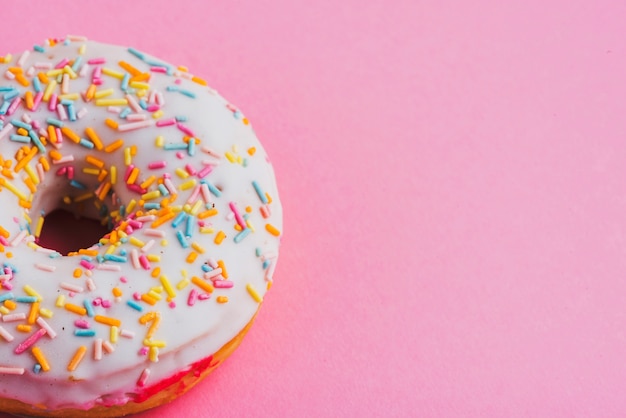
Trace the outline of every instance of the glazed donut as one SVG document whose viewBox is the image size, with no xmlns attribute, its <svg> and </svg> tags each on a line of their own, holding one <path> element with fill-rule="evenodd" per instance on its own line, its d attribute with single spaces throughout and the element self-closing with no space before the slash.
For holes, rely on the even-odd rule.
<svg viewBox="0 0 626 418">
<path fill-rule="evenodd" d="M 234 350 L 253 320 L 273 279 L 282 227 L 282 214 L 272 167 L 248 120 L 200 77 L 135 49 L 97 43 L 75 35 L 60 39 L 51 39 L 23 53 L 1 57 L 0 153 L 0 411 L 40 416 L 116 416 L 137 412 L 171 400 L 195 384 Z M 59 208 L 101 222 L 109 232 L 91 246 L 64 254 L 38 244 L 47 215 Z"/>
</svg>

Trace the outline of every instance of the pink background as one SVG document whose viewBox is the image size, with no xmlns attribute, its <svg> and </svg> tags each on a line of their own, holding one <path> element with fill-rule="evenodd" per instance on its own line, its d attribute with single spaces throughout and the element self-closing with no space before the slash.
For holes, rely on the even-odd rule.
<svg viewBox="0 0 626 418">
<path fill-rule="evenodd" d="M 184 398 L 141 417 L 236 416 L 614 416 L 626 414 L 626 68 L 626 3 L 615 1 L 352 1 L 291 2 L 287 1 L 210 2 L 162 1 L 92 2 L 88 9 L 76 0 L 57 0 L 45 3 L 24 3 L 2 9 L 1 52 L 20 52 L 47 37 L 70 33 L 131 46 L 190 67 L 246 112 L 274 161 L 285 211 L 284 244 L 274 286 L 251 332 L 233 357 Z"/>
</svg>

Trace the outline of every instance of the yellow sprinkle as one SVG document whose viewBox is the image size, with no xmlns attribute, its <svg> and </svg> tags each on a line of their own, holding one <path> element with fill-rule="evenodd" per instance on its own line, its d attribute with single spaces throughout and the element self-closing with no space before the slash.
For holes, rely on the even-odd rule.
<svg viewBox="0 0 626 418">
<path fill-rule="evenodd" d="M 41 308 L 39 312 L 40 315 L 46 318 L 50 318 L 53 316 L 53 312 L 50 310 L 45 308 Z"/>
<path fill-rule="evenodd" d="M 200 210 L 203 206 L 204 202 L 203 201 L 199 199 L 191 208 L 190 213 L 195 216 L 196 215 L 197 215 Z"/>
<path fill-rule="evenodd" d="M 87 346 L 80 346 L 76 351 L 73 357 L 69 363 L 67 367 L 68 372 L 69 371 L 74 371 L 83 358 L 87 350 Z"/>
<path fill-rule="evenodd" d="M 187 190 L 193 188 L 196 184 L 196 179 L 192 178 L 181 184 L 180 187 L 181 190 Z"/>
<path fill-rule="evenodd" d="M 111 326 L 110 328 L 110 332 L 109 339 L 111 343 L 117 343 L 119 334 L 119 328 L 116 326 Z"/>
<path fill-rule="evenodd" d="M 115 90 L 111 88 L 110 89 L 106 89 L 100 90 L 95 92 L 93 97 L 97 99 L 100 99 L 111 95 L 114 94 Z"/>
<path fill-rule="evenodd" d="M 93 193 L 92 192 L 88 192 L 74 198 L 73 202 L 81 202 L 89 199 L 93 197 Z"/>
<path fill-rule="evenodd" d="M 151 321 L 152 321 L 151 325 L 146 334 L 146 339 L 151 339 L 156 332 L 160 324 L 161 316 L 160 318 L 160 313 L 156 312 L 154 316 Z"/>
<path fill-rule="evenodd" d="M 60 308 L 64 307 L 65 303 L 65 296 L 61 294 L 62 295 L 58 295 L 57 300 L 56 298 L 55 306 Z"/>
<path fill-rule="evenodd" d="M 155 140 L 155 146 L 160 148 L 163 147 L 165 141 L 163 136 L 157 136 Z"/>
<path fill-rule="evenodd" d="M 2 315 L 6 315 L 10 313 L 9 309 L 4 306 L 0 306 L 0 312 Z"/>
<path fill-rule="evenodd" d="M 132 161 L 131 151 L 129 147 L 126 147 L 124 150 L 124 164 L 127 166 L 131 165 Z M 132 183 L 127 183 L 130 184 Z"/>
<path fill-rule="evenodd" d="M 161 194 L 160 190 L 153 190 L 153 191 L 145 193 L 140 197 L 144 200 L 150 200 L 158 198 L 162 195 Z"/>
<path fill-rule="evenodd" d="M 221 295 L 223 296 L 217 296 L 216 301 L 219 303 L 226 303 L 228 302 L 228 298 L 229 297 Z"/>
<path fill-rule="evenodd" d="M 55 89 L 57 85 L 57 84 L 56 80 L 52 79 L 46 87 L 45 91 L 44 89 L 44 94 L 42 98 L 44 102 L 48 102 Z"/>
<path fill-rule="evenodd" d="M 28 202 L 28 198 L 26 194 L 25 194 L 14 186 L 13 184 L 9 182 L 5 179 L 1 177 L 0 178 L 0 186 L 5 187 L 13 193 L 20 199 Z"/>
<path fill-rule="evenodd" d="M 42 216 L 40 216 L 37 222 L 37 224 L 35 230 L 35 237 L 39 237 L 41 234 L 42 229 L 44 222 L 44 217 Z"/>
<path fill-rule="evenodd" d="M 78 52 L 80 55 L 84 55 L 84 54 L 86 50 L 86 44 L 83 44 L 79 47 Z"/>
<path fill-rule="evenodd" d="M 65 65 L 63 69 L 63 72 L 69 74 L 71 79 L 74 79 L 78 77 L 78 76 L 69 65 Z"/>
<path fill-rule="evenodd" d="M 63 94 L 58 97 L 59 100 L 70 100 L 75 101 L 80 99 L 80 97 L 79 93 L 66 93 L 68 94 Z"/>
<path fill-rule="evenodd" d="M 31 351 L 33 355 L 40 365 L 42 370 L 44 371 L 48 371 L 50 370 L 50 366 L 46 358 L 40 348 L 36 346 L 34 346 Z"/>
<path fill-rule="evenodd" d="M 156 180 L 156 176 L 152 175 L 150 177 L 140 184 L 140 187 L 143 189 L 148 189 L 149 186 Z M 147 195 L 145 193 L 142 197 L 142 199 L 147 200 L 148 200 L 151 198 L 145 197 L 143 197 Z M 161 196 L 160 195 L 160 191 L 159 194 L 157 197 Z"/>
<path fill-rule="evenodd" d="M 150 346 L 149 348 L 149 352 L 148 356 L 150 361 L 154 362 L 158 362 L 158 354 L 159 352 L 158 347 L 154 346 Z"/>
<path fill-rule="evenodd" d="M 160 277 L 160 281 L 163 286 L 163 287 L 170 298 L 175 298 L 176 294 L 169 280 L 165 275 L 161 275 Z"/>
<path fill-rule="evenodd" d="M 257 303 L 261 303 L 263 300 L 263 299 L 251 283 L 249 283 L 246 285 L 246 289 L 250 295 Z"/>
<path fill-rule="evenodd" d="M 205 251 L 205 249 L 196 242 L 193 242 L 192 245 L 191 245 L 194 250 L 201 254 L 203 254 Z"/>
<path fill-rule="evenodd" d="M 185 179 L 189 177 L 189 173 L 185 170 L 182 168 L 180 167 L 175 169 L 175 172 L 180 178 Z"/>
<path fill-rule="evenodd" d="M 82 171 L 83 173 L 91 175 L 99 175 L 100 171 L 100 170 L 96 168 L 92 168 L 86 167 L 82 169 Z"/>
<path fill-rule="evenodd" d="M 41 295 L 40 295 L 29 285 L 25 285 L 23 288 L 24 292 L 28 295 L 31 296 L 36 297 L 38 302 L 40 302 L 42 299 Z"/>
<path fill-rule="evenodd" d="M 32 326 L 30 325 L 24 324 L 20 324 L 16 326 L 16 330 L 20 332 L 28 333 L 31 332 L 32 328 Z"/>
<path fill-rule="evenodd" d="M 34 169 L 28 164 L 27 163 L 24 167 L 24 169 L 27 174 L 34 184 L 36 185 L 40 183 L 39 178 Z"/>
<path fill-rule="evenodd" d="M 190 281 L 186 278 L 182 278 L 177 284 L 176 287 L 178 290 L 182 290 L 189 285 Z"/>
<path fill-rule="evenodd" d="M 157 119 L 163 116 L 164 112 L 162 110 L 158 110 L 152 114 L 152 118 Z"/>
<path fill-rule="evenodd" d="M 130 87 L 138 89 L 146 89 L 146 90 L 150 88 L 150 86 L 148 83 L 135 81 L 135 82 L 128 83 Z"/>
<path fill-rule="evenodd" d="M 150 347 L 157 347 L 162 348 L 166 346 L 166 344 L 164 341 L 145 339 L 144 338 L 143 345 Z"/>
<path fill-rule="evenodd" d="M 217 245 L 221 244 L 225 237 L 226 236 L 224 232 L 220 230 L 215 237 L 214 241 Z"/>
<path fill-rule="evenodd" d="M 115 99 L 96 99 L 95 102 L 96 106 L 125 106 L 128 104 L 127 99 L 122 98 L 119 98 Z"/>
<path fill-rule="evenodd" d="M 81 306 L 70 303 L 65 303 L 64 307 L 67 311 L 83 316 L 87 314 L 87 312 L 85 308 Z"/>
<path fill-rule="evenodd" d="M 127 206 L 126 213 L 132 213 L 132 212 L 135 207 L 137 203 L 135 199 L 132 199 Z"/>
<path fill-rule="evenodd" d="M 129 242 L 133 245 L 140 248 L 144 246 L 145 244 L 144 242 L 133 236 L 132 235 L 129 239 Z"/>
<path fill-rule="evenodd" d="M 94 315 L 94 320 L 99 323 L 107 325 L 112 326 L 118 327 L 121 326 L 121 321 L 118 319 L 100 315 Z"/>
<path fill-rule="evenodd" d="M 103 67 L 105 68 L 102 68 L 102 73 L 116 78 L 120 79 L 120 80 L 124 78 L 124 73 L 117 71 L 114 70 L 107 67 Z"/>
<path fill-rule="evenodd" d="M 225 154 L 226 158 L 232 163 L 234 163 L 236 162 L 236 158 L 233 154 L 228 151 Z"/>
<path fill-rule="evenodd" d="M 54 69 L 50 70 L 46 73 L 48 77 L 56 77 L 63 74 L 63 70 L 61 69 Z"/>
<path fill-rule="evenodd" d="M 279 236 L 280 235 L 280 231 L 275 227 L 269 223 L 265 225 L 266 230 L 271 234 L 275 236 Z"/>
<path fill-rule="evenodd" d="M 160 256 L 159 256 L 155 254 L 149 254 L 145 257 L 150 261 L 153 262 L 160 262 L 161 259 Z"/>
</svg>

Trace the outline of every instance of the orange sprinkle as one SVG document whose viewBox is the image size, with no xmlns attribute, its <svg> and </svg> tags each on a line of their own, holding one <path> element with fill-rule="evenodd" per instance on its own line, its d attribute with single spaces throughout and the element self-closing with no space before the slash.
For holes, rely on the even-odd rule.
<svg viewBox="0 0 626 418">
<path fill-rule="evenodd" d="M 177 215 L 173 212 L 170 212 L 165 215 L 158 218 L 154 221 L 152 222 L 151 226 L 152 228 L 156 228 L 161 225 L 170 220 L 174 218 Z"/>
<path fill-rule="evenodd" d="M 18 74 L 16 74 L 16 78 L 15 78 L 18 83 L 25 87 L 28 87 L 30 84 L 29 80 L 22 74 L 20 73 Z"/>
<path fill-rule="evenodd" d="M 226 236 L 224 232 L 220 230 L 216 235 L 214 241 L 217 245 L 221 244 L 224 239 Z"/>
<path fill-rule="evenodd" d="M 190 252 L 186 259 L 186 262 L 191 264 L 192 263 L 195 261 L 198 255 L 198 253 L 194 251 Z"/>
<path fill-rule="evenodd" d="M 222 269 L 222 275 L 226 280 L 228 277 L 228 273 L 226 269 L 225 264 L 222 259 L 217 261 L 218 266 Z"/>
<path fill-rule="evenodd" d="M 101 140 L 95 131 L 90 127 L 89 127 L 85 129 L 85 132 L 88 137 L 93 143 L 97 150 L 101 150 L 103 149 L 103 145 Z M 104 167 L 104 163 L 99 160 L 100 161 L 102 165 L 96 165 L 100 168 Z M 89 159 L 88 162 L 90 162 Z"/>
<path fill-rule="evenodd" d="M 87 346 L 80 346 L 75 353 L 73 357 L 67 367 L 68 372 L 69 371 L 74 371 L 82 360 L 87 350 Z"/>
<path fill-rule="evenodd" d="M 118 139 L 108 145 L 104 148 L 105 152 L 110 153 L 115 151 L 120 148 L 124 145 L 124 141 L 122 139 Z"/>
<path fill-rule="evenodd" d="M 121 67 L 127 71 L 133 76 L 137 76 L 143 73 L 140 73 L 142 72 L 130 64 L 124 61 L 119 61 L 119 63 L 118 63 L 120 66 Z"/>
<path fill-rule="evenodd" d="M 117 129 L 118 127 L 118 123 L 115 121 L 109 118 L 106 118 L 105 120 L 105 124 L 111 128 L 113 129 Z M 109 152 L 108 150 L 107 152 Z M 106 152 L 106 149 L 105 150 Z"/>
<path fill-rule="evenodd" d="M 91 84 L 87 90 L 85 96 L 87 101 L 88 101 L 92 100 L 95 94 L 97 88 L 95 84 Z"/>
<path fill-rule="evenodd" d="M 122 292 L 120 288 L 118 287 L 116 287 L 112 289 L 112 292 L 115 297 L 120 297 L 122 296 Z"/>
<path fill-rule="evenodd" d="M 57 143 L 57 139 L 55 127 L 53 125 L 49 125 L 47 129 L 50 141 L 53 143 Z"/>
<path fill-rule="evenodd" d="M 79 254 L 84 255 L 90 256 L 94 257 L 98 255 L 98 251 L 96 250 L 84 249 L 80 249 L 78 252 Z"/>
<path fill-rule="evenodd" d="M 37 147 L 32 147 L 27 154 L 23 156 L 21 160 L 17 163 L 14 169 L 16 173 L 18 172 L 27 165 L 37 153 L 38 151 Z"/>
<path fill-rule="evenodd" d="M 151 277 L 155 278 L 159 277 L 161 270 L 158 266 L 154 268 L 151 273 Z"/>
<path fill-rule="evenodd" d="M 218 213 L 217 209 L 213 208 L 202 212 L 198 214 L 198 218 L 203 219 L 212 216 L 217 215 Z"/>
<path fill-rule="evenodd" d="M 147 81 L 151 78 L 151 74 L 145 72 L 134 76 L 130 78 L 129 82 L 140 82 Z"/>
<path fill-rule="evenodd" d="M 227 303 L 228 301 L 228 297 L 226 296 L 220 295 L 222 296 L 218 296 L 216 299 L 218 303 Z"/>
<path fill-rule="evenodd" d="M 27 323 L 31 325 L 34 324 L 38 316 L 40 304 L 38 301 L 36 302 L 31 303 L 30 310 L 27 319 Z"/>
<path fill-rule="evenodd" d="M 269 224 L 269 223 L 265 225 L 265 229 L 271 234 L 275 236 L 279 236 L 280 235 L 280 231 L 275 227 L 271 224 Z"/>
<path fill-rule="evenodd" d="M 192 283 L 199 287 L 203 290 L 208 293 L 213 293 L 214 289 L 213 285 L 208 281 L 203 280 L 196 276 L 193 276 L 191 279 Z"/>
<path fill-rule="evenodd" d="M 87 314 L 87 312 L 85 308 L 81 306 L 69 303 L 66 303 L 64 306 L 65 309 L 69 311 L 77 314 L 83 316 Z"/>
<path fill-rule="evenodd" d="M 121 326 L 121 321 L 118 319 L 100 315 L 94 315 L 94 320 L 99 323 L 111 326 L 115 326 L 117 327 Z"/>
<path fill-rule="evenodd" d="M 155 305 L 157 301 L 157 299 L 156 299 L 151 296 L 147 294 L 142 294 L 141 296 L 141 300 L 151 305 Z"/>
<path fill-rule="evenodd" d="M 40 82 L 44 84 L 48 84 L 49 80 L 46 74 L 42 72 L 39 72 L 37 76 L 39 78 Z"/>
<path fill-rule="evenodd" d="M 5 300 L 3 304 L 6 308 L 10 310 L 14 310 L 17 306 L 16 302 L 15 302 L 12 300 Z"/>
<path fill-rule="evenodd" d="M 32 110 L 34 107 L 34 98 L 32 93 L 29 89 L 25 94 L 25 100 L 27 109 Z"/>
<path fill-rule="evenodd" d="M 81 269 L 77 268 L 73 270 L 73 277 L 75 278 L 79 278 L 81 277 L 83 273 Z"/>
<path fill-rule="evenodd" d="M 20 332 L 28 333 L 31 332 L 32 328 L 32 326 L 30 325 L 24 324 L 20 324 L 16 326 L 16 330 Z"/>
<path fill-rule="evenodd" d="M 254 147 L 252 147 L 247 150 L 247 151 L 250 156 L 253 156 L 255 154 L 256 150 L 256 148 Z"/>
<path fill-rule="evenodd" d="M 35 358 L 41 366 L 42 370 L 44 371 L 48 371 L 50 370 L 50 366 L 45 356 L 41 350 L 38 346 L 34 346 L 31 350 L 32 353 Z"/>
<path fill-rule="evenodd" d="M 62 133 L 75 143 L 80 143 L 81 138 L 72 130 L 67 126 L 63 126 L 61 129 Z"/>
<path fill-rule="evenodd" d="M 5 237 L 3 238 L 8 238 L 10 235 L 8 231 L 2 227 L 0 225 L 0 236 Z"/>
<path fill-rule="evenodd" d="M 41 163 L 44 170 L 45 171 L 49 171 L 50 167 L 49 163 L 46 157 L 45 156 L 41 156 L 38 161 Z"/>
</svg>

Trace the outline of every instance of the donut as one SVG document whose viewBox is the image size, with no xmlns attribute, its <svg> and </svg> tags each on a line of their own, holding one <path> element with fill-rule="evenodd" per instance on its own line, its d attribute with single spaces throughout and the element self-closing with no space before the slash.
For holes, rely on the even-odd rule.
<svg viewBox="0 0 626 418">
<path fill-rule="evenodd" d="M 0 57 L 0 328 L 0 411 L 37 416 L 120 416 L 158 406 L 181 395 L 218 366 L 241 343 L 273 281 L 282 233 L 282 212 L 272 167 L 246 116 L 185 67 L 176 66 L 133 48 L 97 43 L 76 35 L 59 39 L 49 39 L 22 53 Z M 39 244 L 48 214 L 61 210 L 99 222 L 107 232 L 94 242 L 66 253 Z M 67 235 L 82 233 L 70 226 Z"/>
</svg>

